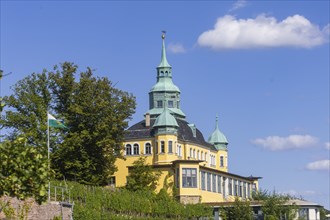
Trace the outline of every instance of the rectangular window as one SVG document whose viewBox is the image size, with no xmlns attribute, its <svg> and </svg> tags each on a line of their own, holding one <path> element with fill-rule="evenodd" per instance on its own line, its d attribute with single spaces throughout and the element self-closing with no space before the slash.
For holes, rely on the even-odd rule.
<svg viewBox="0 0 330 220">
<path fill-rule="evenodd" d="M 245 198 L 246 198 L 246 184 L 244 181 L 243 186 L 243 192 L 242 197 Z"/>
<path fill-rule="evenodd" d="M 207 191 L 211 191 L 211 173 L 207 173 Z"/>
<path fill-rule="evenodd" d="M 215 192 L 216 192 L 216 175 L 214 174 L 212 174 L 212 191 Z"/>
<path fill-rule="evenodd" d="M 165 153 L 165 142 L 163 141 L 161 141 L 161 149 L 160 153 Z"/>
<path fill-rule="evenodd" d="M 222 185 L 221 180 L 221 176 L 220 175 L 216 176 L 218 177 L 217 184 L 218 189 L 218 193 L 221 193 L 221 183 Z"/>
<path fill-rule="evenodd" d="M 181 157 L 182 156 L 181 145 L 177 145 L 177 155 Z"/>
<path fill-rule="evenodd" d="M 203 170 L 201 173 L 201 188 L 202 190 L 206 190 L 205 181 L 205 173 Z"/>
<path fill-rule="evenodd" d="M 163 108 L 163 101 L 159 100 L 158 102 L 157 100 L 157 108 Z"/>
<path fill-rule="evenodd" d="M 172 147 L 173 149 L 172 144 L 174 142 L 170 141 L 168 143 L 169 147 L 168 145 L 168 153 L 174 153 L 171 151 L 173 151 Z"/>
<path fill-rule="evenodd" d="M 182 187 L 187 188 L 197 188 L 197 169 L 195 168 L 182 168 Z"/>
<path fill-rule="evenodd" d="M 238 194 L 238 193 L 237 190 L 238 192 L 237 180 L 234 180 L 234 196 L 237 196 Z"/>
<path fill-rule="evenodd" d="M 226 177 L 223 177 L 222 186 L 223 192 L 223 196 L 227 196 L 226 193 L 227 195 L 226 182 L 227 181 L 228 181 Z"/>
<path fill-rule="evenodd" d="M 238 186 L 239 187 L 238 190 L 238 196 L 242 197 L 242 183 L 243 182 L 239 181 Z"/>
<path fill-rule="evenodd" d="M 220 167 L 224 167 L 224 157 L 222 156 L 220 156 Z"/>
<path fill-rule="evenodd" d="M 179 189 L 180 183 L 180 179 L 179 181 L 180 175 L 179 170 L 181 169 L 177 168 L 176 171 L 176 187 L 178 187 Z"/>
<path fill-rule="evenodd" d="M 229 178 L 228 187 L 228 191 L 229 195 L 233 195 L 232 188 L 232 180 L 233 179 Z"/>
<path fill-rule="evenodd" d="M 168 108 L 173 108 L 174 106 L 173 101 L 169 100 L 168 103 Z"/>
</svg>

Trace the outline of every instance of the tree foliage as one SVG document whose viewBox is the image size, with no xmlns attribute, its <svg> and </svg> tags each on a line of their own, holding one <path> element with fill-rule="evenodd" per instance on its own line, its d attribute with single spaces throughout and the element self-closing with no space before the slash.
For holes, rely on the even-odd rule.
<svg viewBox="0 0 330 220">
<path fill-rule="evenodd" d="M 58 178 L 65 178 L 69 180 L 76 180 L 82 183 L 89 184 L 105 185 L 116 168 L 114 164 L 122 145 L 124 130 L 128 125 L 127 119 L 134 113 L 135 105 L 135 98 L 130 94 L 114 87 L 109 79 L 105 77 L 93 77 L 93 72 L 90 68 L 78 74 L 78 67 L 72 63 L 66 62 L 57 66 L 51 71 L 45 70 L 41 73 L 33 73 L 15 84 L 12 95 L 4 98 L 6 109 L 5 115 L 0 122 L 4 127 L 10 129 L 6 139 L 13 140 L 23 133 L 27 139 L 27 143 L 37 148 L 41 153 L 47 154 L 47 132 L 47 110 L 57 118 L 63 118 L 70 130 L 51 129 L 52 167 Z"/>
<path fill-rule="evenodd" d="M 231 207 L 222 207 L 220 210 L 220 214 L 222 219 L 225 220 L 252 220 L 253 218 L 253 211 L 251 207 L 250 206 L 250 201 L 242 201 L 237 198 L 235 198 L 235 201 L 233 206 Z"/>
<path fill-rule="evenodd" d="M 133 166 L 131 167 L 129 171 L 129 175 L 127 178 L 126 189 L 130 190 L 131 191 L 153 191 L 155 190 L 157 186 L 157 182 L 161 174 L 161 172 L 155 172 L 153 168 L 150 166 L 146 164 L 146 157 L 140 157 L 135 161 L 133 162 Z"/>
<path fill-rule="evenodd" d="M 37 148 L 26 144 L 26 139 L 22 137 L 12 142 L 7 141 L 0 144 L 0 195 L 7 195 L 17 197 L 20 199 L 24 199 L 30 197 L 34 197 L 39 203 L 43 201 L 47 198 L 47 185 L 49 176 L 47 158 L 38 152 Z"/>
<path fill-rule="evenodd" d="M 290 220 L 291 220 L 295 219 L 297 207 L 293 204 L 288 205 L 288 201 L 294 197 L 290 197 L 292 196 L 274 193 L 270 193 L 267 191 L 258 191 L 252 195 L 255 201 L 256 199 L 262 203 L 262 210 L 265 220 L 281 219 L 285 217 L 285 219 Z"/>
<path fill-rule="evenodd" d="M 18 136 L 23 135 L 27 140 L 27 144 L 35 146 L 38 150 L 46 152 L 46 144 L 47 138 L 46 134 L 47 124 L 47 106 L 49 106 L 51 102 L 51 95 L 49 89 L 49 78 L 44 70 L 41 74 L 34 73 L 17 82 L 12 88 L 14 94 L 4 97 L 4 102 L 9 109 L 5 113 L 5 117 L 0 122 L 4 128 L 9 128 L 11 133 L 6 137 L 10 140 L 15 140 Z"/>
</svg>

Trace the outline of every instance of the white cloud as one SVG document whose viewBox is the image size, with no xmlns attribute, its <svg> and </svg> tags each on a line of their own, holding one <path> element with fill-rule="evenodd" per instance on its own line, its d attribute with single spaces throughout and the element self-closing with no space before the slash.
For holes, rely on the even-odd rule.
<svg viewBox="0 0 330 220">
<path fill-rule="evenodd" d="M 307 164 L 306 167 L 309 170 L 330 170 L 330 160 L 320 160 L 318 161 L 312 162 Z"/>
<path fill-rule="evenodd" d="M 329 150 L 330 150 L 330 142 L 326 142 L 325 144 L 325 148 Z"/>
<path fill-rule="evenodd" d="M 265 138 L 258 138 L 252 141 L 253 144 L 261 146 L 266 149 L 274 151 L 305 148 L 313 146 L 318 143 L 318 139 L 317 138 L 310 135 L 290 135 L 286 137 L 274 136 L 269 136 Z"/>
<path fill-rule="evenodd" d="M 217 19 L 217 21 L 213 29 L 206 31 L 199 36 L 198 41 L 199 46 L 208 47 L 216 50 L 227 49 L 252 48 L 269 47 L 296 47 L 309 48 L 323 44 L 328 41 L 330 26 L 329 24 L 321 30 L 317 25 L 313 24 L 307 19 L 300 15 L 296 15 L 290 16 L 281 21 L 277 21 L 275 17 L 268 17 L 262 14 L 253 19 L 238 19 L 230 15 L 226 15 Z"/>
<path fill-rule="evenodd" d="M 237 10 L 246 6 L 247 5 L 247 1 L 245 0 L 239 0 L 235 2 L 229 10 L 230 12 L 233 11 Z"/>
<path fill-rule="evenodd" d="M 167 48 L 170 52 L 175 53 L 185 53 L 186 51 L 186 50 L 183 46 L 183 45 L 179 43 L 173 44 L 175 43 L 171 43 L 167 46 L 169 47 Z"/>
</svg>

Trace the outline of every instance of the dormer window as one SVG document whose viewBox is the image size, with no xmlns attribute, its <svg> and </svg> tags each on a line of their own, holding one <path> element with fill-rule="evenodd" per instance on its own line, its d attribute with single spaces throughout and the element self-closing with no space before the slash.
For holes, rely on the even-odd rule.
<svg viewBox="0 0 330 220">
<path fill-rule="evenodd" d="M 163 101 L 159 100 L 161 101 L 157 101 L 157 108 L 163 108 Z"/>
<path fill-rule="evenodd" d="M 174 101 L 170 100 L 168 102 L 168 108 L 173 108 L 174 106 L 173 107 L 173 102 Z"/>
</svg>

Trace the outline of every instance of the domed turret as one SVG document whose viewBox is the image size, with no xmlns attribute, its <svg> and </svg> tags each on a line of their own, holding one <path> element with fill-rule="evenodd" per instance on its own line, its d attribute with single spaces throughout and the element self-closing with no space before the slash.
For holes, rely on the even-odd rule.
<svg viewBox="0 0 330 220">
<path fill-rule="evenodd" d="M 176 118 L 185 119 L 185 115 L 180 108 L 180 89 L 173 83 L 172 78 L 172 67 L 168 62 L 166 57 L 165 36 L 165 32 L 163 32 L 162 37 L 162 46 L 161 61 L 157 68 L 157 81 L 155 85 L 151 89 L 149 93 L 149 109 L 147 113 L 149 113 L 151 119 L 157 118 L 163 111 L 164 106 L 167 106 Z"/>
<path fill-rule="evenodd" d="M 174 116 L 170 114 L 170 110 L 169 112 L 168 108 L 164 108 L 164 111 L 157 117 L 155 122 L 153 126 L 154 128 L 159 127 L 179 127 L 177 122 Z"/>
<path fill-rule="evenodd" d="M 208 142 L 212 144 L 219 150 L 227 150 L 227 147 L 228 143 L 227 139 L 223 133 L 219 130 L 218 125 L 218 116 L 216 116 L 216 126 L 214 131 L 211 135 L 208 140 Z"/>
</svg>

